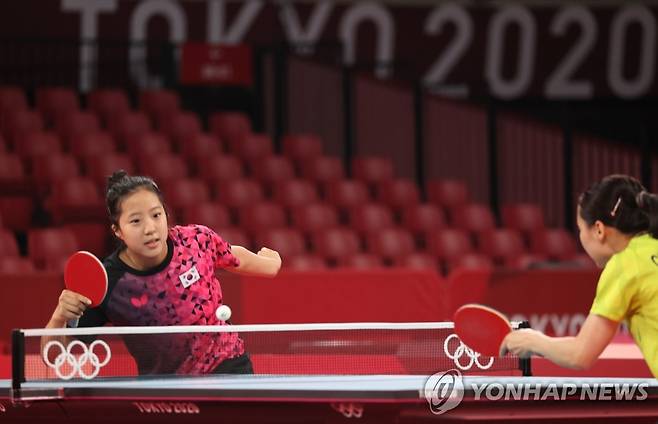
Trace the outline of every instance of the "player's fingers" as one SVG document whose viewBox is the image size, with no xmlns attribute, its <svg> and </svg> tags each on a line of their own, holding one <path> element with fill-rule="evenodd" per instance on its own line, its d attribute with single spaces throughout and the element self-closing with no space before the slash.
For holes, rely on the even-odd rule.
<svg viewBox="0 0 658 424">
<path fill-rule="evenodd" d="M 91 304 L 91 300 L 84 296 L 76 292 L 75 292 L 65 289 L 60 297 L 60 300 L 65 299 L 66 299 L 70 302 L 74 302 L 73 301 L 82 303 L 88 306 L 89 305 Z"/>
<path fill-rule="evenodd" d="M 82 314 L 87 308 L 87 304 L 76 297 L 68 297 L 60 300 L 60 305 L 66 310 L 71 311 L 78 314 Z"/>
</svg>

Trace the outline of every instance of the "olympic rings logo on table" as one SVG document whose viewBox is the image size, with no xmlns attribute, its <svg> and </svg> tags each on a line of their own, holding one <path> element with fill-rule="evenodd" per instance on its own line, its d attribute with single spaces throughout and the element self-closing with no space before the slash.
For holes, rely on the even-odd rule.
<svg viewBox="0 0 658 424">
<path fill-rule="evenodd" d="M 444 342 L 444 351 L 447 357 L 453 360 L 457 367 L 462 370 L 470 370 L 475 365 L 480 369 L 484 370 L 488 369 L 494 364 L 494 359 L 492 356 L 487 364 L 480 363 L 480 354 L 467 347 L 459 338 L 456 334 L 452 334 L 446 338 Z M 455 353 L 450 352 L 449 345 L 450 341 L 454 338 L 459 339 L 459 344 L 454 352 Z M 465 357 L 469 360 L 466 366 L 461 363 L 462 357 Z"/>
<path fill-rule="evenodd" d="M 79 340 L 72 340 L 66 348 L 60 341 L 51 341 L 46 344 L 42 353 L 43 359 L 46 364 L 55 371 L 56 374 L 60 379 L 67 380 L 73 378 L 77 373 L 81 378 L 89 380 L 95 378 L 99 373 L 101 368 L 107 364 L 111 358 L 111 351 L 107 343 L 101 340 L 96 340 L 88 346 Z M 52 363 L 49 358 L 50 349 L 54 347 L 59 348 L 60 352 Z M 101 362 L 99 357 L 94 350 L 98 345 L 105 350 L 105 359 Z M 78 355 L 71 353 L 75 346 L 79 346 L 82 350 L 82 353 Z M 89 363 L 93 370 L 89 374 L 85 369 L 85 365 Z M 69 372 L 65 374 L 64 371 L 67 365 L 71 368 Z"/>
</svg>

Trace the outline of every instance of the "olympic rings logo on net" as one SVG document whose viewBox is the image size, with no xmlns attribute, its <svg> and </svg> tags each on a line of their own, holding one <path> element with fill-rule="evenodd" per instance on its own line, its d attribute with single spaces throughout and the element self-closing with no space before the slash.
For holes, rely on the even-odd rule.
<svg viewBox="0 0 658 424">
<path fill-rule="evenodd" d="M 101 368 L 109 362 L 111 358 L 111 351 L 107 343 L 101 340 L 96 340 L 88 346 L 79 340 L 72 340 L 66 348 L 60 341 L 49 341 L 45 346 L 42 353 L 43 359 L 46 364 L 55 371 L 56 375 L 61 379 L 66 380 L 73 378 L 76 374 L 85 379 L 92 379 L 97 376 Z M 51 348 L 59 349 L 59 353 L 53 362 L 50 361 L 49 354 Z M 105 350 L 105 357 L 102 362 L 94 349 L 98 346 Z M 76 354 L 72 353 L 73 349 L 77 346 L 82 349 L 82 354 Z M 91 373 L 85 369 L 91 367 Z M 65 374 L 67 368 L 71 369 Z M 85 367 L 88 363 L 90 367 Z"/>
<path fill-rule="evenodd" d="M 484 370 L 488 369 L 493 365 L 494 361 L 493 357 L 490 358 L 488 363 L 484 364 L 480 363 L 480 354 L 467 347 L 458 337 L 456 334 L 452 334 L 446 338 L 444 342 L 444 351 L 447 357 L 453 360 L 457 367 L 462 370 L 470 370 L 475 365 L 480 369 Z M 453 339 L 456 339 L 460 342 L 454 352 L 450 352 L 449 344 Z M 468 361 L 466 365 L 462 364 L 461 360 L 464 356 Z"/>
</svg>

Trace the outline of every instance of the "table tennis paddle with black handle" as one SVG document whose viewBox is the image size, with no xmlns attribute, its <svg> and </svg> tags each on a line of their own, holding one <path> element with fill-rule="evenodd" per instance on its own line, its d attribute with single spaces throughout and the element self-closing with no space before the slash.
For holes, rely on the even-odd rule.
<svg viewBox="0 0 658 424">
<path fill-rule="evenodd" d="M 460 307 L 455 313 L 453 318 L 455 334 L 471 349 L 483 355 L 493 357 L 499 356 L 499 350 L 505 336 L 512 331 L 512 327 L 508 319 L 501 313 L 489 307 L 478 304 L 467 304 Z"/>
<path fill-rule="evenodd" d="M 87 297 L 91 302 L 90 307 L 95 307 L 101 304 L 104 299 L 107 292 L 108 284 L 107 272 L 101 262 L 92 253 L 85 251 L 78 251 L 68 258 L 65 266 L 64 275 L 65 285 L 67 289 Z M 78 323 L 78 319 L 68 321 L 69 327 L 77 327 Z"/>
</svg>

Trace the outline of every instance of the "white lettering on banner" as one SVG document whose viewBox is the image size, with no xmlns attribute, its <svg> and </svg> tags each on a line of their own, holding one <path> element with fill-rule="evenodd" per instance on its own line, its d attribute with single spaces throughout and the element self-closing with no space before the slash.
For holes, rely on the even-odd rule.
<svg viewBox="0 0 658 424">
<path fill-rule="evenodd" d="M 638 5 L 623 8 L 620 13 L 616 14 L 612 24 L 610 45 L 611 51 L 609 58 L 608 75 L 609 84 L 617 96 L 629 98 L 633 98 L 643 94 L 649 89 L 653 81 L 655 66 L 656 36 L 656 25 L 651 12 L 645 7 Z M 641 29 L 640 60 L 638 72 L 634 80 L 624 77 L 624 65 L 627 61 L 626 50 L 628 43 L 627 37 L 630 25 L 637 26 Z"/>
<path fill-rule="evenodd" d="M 200 414 L 200 409 L 196 404 L 192 403 L 168 402 L 131 402 L 138 409 L 140 413 L 147 414 Z"/>
<path fill-rule="evenodd" d="M 164 17 L 169 24 L 170 30 L 170 40 L 175 43 L 181 43 L 187 39 L 187 27 L 186 16 L 179 3 L 168 0 L 146 0 L 138 4 L 132 16 L 130 26 L 130 39 L 134 44 L 130 47 L 129 56 L 132 65 L 131 70 L 132 77 L 140 87 L 158 88 L 162 86 L 162 80 L 157 77 L 148 76 L 147 61 L 146 63 L 147 51 L 146 45 L 148 22 L 152 17 L 160 15 Z"/>
<path fill-rule="evenodd" d="M 439 35 L 447 24 L 451 24 L 455 29 L 454 41 L 448 45 L 445 51 L 433 64 L 424 77 L 423 81 L 425 85 L 432 86 L 443 94 L 462 96 L 468 95 L 469 91 L 468 86 L 464 84 L 451 85 L 447 86 L 445 83 L 448 74 L 466 51 L 471 43 L 473 38 L 473 23 L 466 11 L 461 6 L 454 4 L 440 5 L 431 13 L 427 19 L 425 26 L 425 32 L 431 36 Z"/>
<path fill-rule="evenodd" d="M 593 85 L 590 81 L 578 80 L 573 79 L 575 73 L 595 44 L 597 33 L 596 22 L 592 13 L 584 7 L 575 5 L 569 5 L 561 9 L 552 22 L 550 28 L 551 34 L 560 37 L 566 36 L 570 27 L 575 26 L 579 27 L 580 36 L 564 59 L 547 82 L 545 92 L 549 98 L 591 98 L 593 93 Z"/>
<path fill-rule="evenodd" d="M 376 65 L 375 74 L 382 79 L 390 76 L 391 70 L 388 66 L 384 67 L 376 67 L 379 65 L 384 64 L 388 65 L 392 63 L 394 55 L 394 47 L 395 25 L 390 11 L 380 4 L 372 2 L 363 2 L 349 7 L 342 18 L 339 31 L 340 37 L 344 45 L 344 63 L 348 65 L 352 65 L 356 63 L 356 36 L 359 25 L 366 21 L 370 21 L 375 25 L 377 32 L 375 59 Z"/>
<path fill-rule="evenodd" d="M 0 403 L 0 412 L 4 413 L 5 411 L 6 413 L 6 409 L 3 403 Z"/>
<path fill-rule="evenodd" d="M 590 98 L 601 92 L 628 99 L 650 95 L 656 88 L 657 23 L 655 6 L 644 4 L 582 4 L 557 3 L 543 7 L 532 7 L 533 3 L 498 3 L 494 6 L 476 7 L 462 1 L 416 4 L 415 8 L 427 7 L 427 13 L 411 13 L 407 17 L 415 17 L 408 28 L 401 28 L 393 9 L 406 6 L 370 1 L 346 3 L 335 0 L 323 0 L 313 3 L 298 1 L 267 2 L 260 0 L 232 1 L 237 11 L 229 24 L 227 11 L 229 0 L 205 0 L 206 42 L 228 44 L 249 43 L 248 34 L 258 31 L 257 22 L 262 13 L 273 11 L 278 17 L 281 32 L 287 40 L 300 46 L 298 52 L 311 55 L 320 41 L 340 39 L 344 43 L 343 62 L 351 66 L 367 54 L 357 50 L 366 48 L 359 43 L 359 29 L 366 25 L 375 27 L 375 44 L 373 57 L 376 75 L 383 78 L 392 76 L 396 53 L 396 35 L 406 30 L 402 37 L 410 37 L 420 50 L 428 43 L 437 42 L 437 56 L 427 64 L 424 54 L 417 57 L 421 77 L 425 86 L 458 97 L 466 96 L 482 86 L 485 79 L 490 93 L 501 98 L 512 99 L 529 95 L 542 95 L 548 98 Z M 139 45 L 129 50 L 132 77 L 142 86 L 157 86 L 162 82 L 148 73 L 144 61 L 146 54 L 145 47 L 138 44 L 148 39 L 148 22 L 155 15 L 164 17 L 170 29 L 169 39 L 175 43 L 188 41 L 188 2 L 169 0 L 140 0 L 123 3 L 134 5 L 129 17 L 128 39 Z M 80 14 L 80 90 L 85 92 L 94 87 L 98 70 L 93 67 L 96 56 L 95 45 L 87 43 L 102 37 L 104 15 L 119 13 L 120 0 L 60 0 L 62 12 Z M 556 60 L 547 67 L 536 60 L 545 51 Z M 326 33 L 329 22 L 337 22 L 335 33 Z M 473 42 L 486 39 L 485 44 Z M 596 78 L 600 72 L 606 78 Z M 485 20 L 476 19 L 478 13 Z M 308 14 L 299 10 L 311 10 Z M 307 16 L 302 24 L 301 16 Z"/>
<path fill-rule="evenodd" d="M 486 78 L 493 94 L 504 99 L 510 99 L 518 97 L 525 92 L 531 81 L 534 69 L 536 45 L 536 23 L 533 16 L 526 8 L 518 6 L 511 6 L 503 8 L 495 14 L 490 24 L 487 39 L 487 54 L 485 66 Z M 510 44 L 506 42 L 506 34 L 511 25 L 517 25 L 521 33 L 519 39 L 520 43 L 515 76 L 508 80 L 503 77 L 503 68 L 505 53 L 504 49 Z"/>
<path fill-rule="evenodd" d="M 302 45 L 296 51 L 301 54 L 312 54 L 314 51 L 313 47 L 317 42 L 328 19 L 334 6 L 332 1 L 325 0 L 317 3 L 314 7 L 308 20 L 308 25 L 306 30 L 302 29 L 299 16 L 293 5 L 288 2 L 282 4 L 279 16 L 288 40 L 292 45 Z"/>
<path fill-rule="evenodd" d="M 237 44 L 243 41 L 247 33 L 252 27 L 256 18 L 263 7 L 263 1 L 259 0 L 250 0 L 243 2 L 239 12 L 232 25 L 227 26 L 226 9 L 226 0 L 208 0 L 207 24 L 208 28 L 207 35 L 207 42 L 212 43 Z"/>
<path fill-rule="evenodd" d="M 559 383 L 548 380 L 529 383 L 517 382 L 502 383 L 496 382 L 475 384 L 464 380 L 459 370 L 452 369 L 447 371 L 434 374 L 426 380 L 423 391 L 424 396 L 428 402 L 430 410 L 434 415 L 440 415 L 458 407 L 464 397 L 464 393 L 468 391 L 472 392 L 474 401 L 486 400 L 491 401 L 504 400 L 542 400 L 563 401 L 567 399 L 604 401 L 609 400 L 621 401 L 625 400 L 642 401 L 648 399 L 648 390 L 649 384 L 645 382 L 629 383 L 600 383 L 584 382 L 577 384 L 570 382 L 563 382 Z"/>
<path fill-rule="evenodd" d="M 94 70 L 91 65 L 96 55 L 96 47 L 92 44 L 84 42 L 94 40 L 98 37 L 98 16 L 102 13 L 116 12 L 117 6 L 117 0 L 98 0 L 94 1 L 84 0 L 62 0 L 61 7 L 64 12 L 80 12 L 81 17 L 80 32 L 80 38 L 82 42 L 80 49 L 79 86 L 79 90 L 85 94 L 95 86 L 93 79 L 94 75 Z"/>
<path fill-rule="evenodd" d="M 557 336 L 573 336 L 577 335 L 586 318 L 585 314 L 532 314 L 528 316 L 521 314 L 514 314 L 510 316 L 512 321 L 528 321 L 530 327 L 543 333 L 548 333 Z"/>
</svg>

